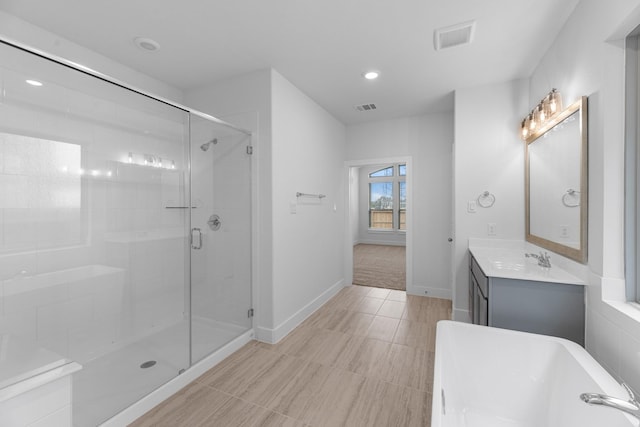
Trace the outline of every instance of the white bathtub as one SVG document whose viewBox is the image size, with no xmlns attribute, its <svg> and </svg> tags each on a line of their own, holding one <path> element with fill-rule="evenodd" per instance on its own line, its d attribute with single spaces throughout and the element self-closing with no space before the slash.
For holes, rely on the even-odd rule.
<svg viewBox="0 0 640 427">
<path fill-rule="evenodd" d="M 440 321 L 437 326 L 436 350 L 432 407 L 432 427 L 610 427 L 627 427 L 640 425 L 636 419 L 617 410 L 601 406 L 590 406 L 580 400 L 579 395 L 586 392 L 597 392 L 628 399 L 625 391 L 583 348 L 572 342 L 558 338 L 449 321 Z"/>
</svg>

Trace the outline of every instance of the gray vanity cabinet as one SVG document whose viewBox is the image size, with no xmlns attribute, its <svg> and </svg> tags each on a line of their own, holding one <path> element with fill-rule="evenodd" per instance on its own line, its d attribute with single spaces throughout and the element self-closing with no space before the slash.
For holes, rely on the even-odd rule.
<svg viewBox="0 0 640 427">
<path fill-rule="evenodd" d="M 482 270 L 474 257 L 470 254 L 470 264 L 469 279 L 470 287 L 469 294 L 471 299 L 470 306 L 473 323 L 508 329 L 554 336 L 569 339 L 584 347 L 585 317 L 584 286 L 571 284 L 492 277 L 487 277 Z"/>
</svg>

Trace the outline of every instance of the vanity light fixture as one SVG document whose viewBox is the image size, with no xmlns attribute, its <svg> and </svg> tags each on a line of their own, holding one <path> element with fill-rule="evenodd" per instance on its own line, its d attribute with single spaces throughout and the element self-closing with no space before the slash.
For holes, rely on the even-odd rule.
<svg viewBox="0 0 640 427">
<path fill-rule="evenodd" d="M 546 122 L 562 111 L 562 101 L 560 93 L 555 88 L 550 91 L 530 113 L 521 122 L 521 138 L 526 141 L 529 137 L 535 133 L 537 129 L 543 127 Z"/>
</svg>

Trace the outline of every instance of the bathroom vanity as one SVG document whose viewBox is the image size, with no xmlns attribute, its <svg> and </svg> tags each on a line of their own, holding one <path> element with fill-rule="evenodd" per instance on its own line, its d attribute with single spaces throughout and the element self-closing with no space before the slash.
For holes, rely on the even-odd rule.
<svg viewBox="0 0 640 427">
<path fill-rule="evenodd" d="M 512 248 L 474 247 L 470 246 L 469 267 L 469 292 L 471 316 L 473 323 L 483 325 L 566 338 L 584 347 L 585 315 L 585 290 L 583 281 L 555 265 L 550 268 L 540 267 L 536 259 L 525 257 L 525 250 Z"/>
</svg>

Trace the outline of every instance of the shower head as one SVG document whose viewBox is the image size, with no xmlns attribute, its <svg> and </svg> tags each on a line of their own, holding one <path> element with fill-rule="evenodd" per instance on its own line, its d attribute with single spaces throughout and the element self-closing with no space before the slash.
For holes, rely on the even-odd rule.
<svg viewBox="0 0 640 427">
<path fill-rule="evenodd" d="M 212 139 L 212 140 L 205 143 L 200 146 L 200 149 L 203 151 L 207 151 L 209 148 L 211 144 L 216 145 L 218 142 L 217 138 Z"/>
</svg>

